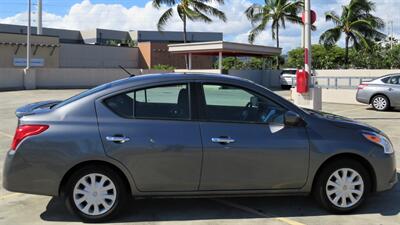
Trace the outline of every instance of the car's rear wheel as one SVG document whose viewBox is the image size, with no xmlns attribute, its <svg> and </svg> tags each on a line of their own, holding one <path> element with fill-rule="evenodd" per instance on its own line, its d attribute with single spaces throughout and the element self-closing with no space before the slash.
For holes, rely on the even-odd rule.
<svg viewBox="0 0 400 225">
<path fill-rule="evenodd" d="M 103 222 L 111 219 L 120 212 L 127 201 L 129 194 L 125 185 L 121 177 L 111 168 L 100 166 L 91 166 L 82 168 L 74 172 L 66 184 L 65 191 L 65 199 L 67 207 L 71 212 L 79 216 L 84 222 Z"/>
<path fill-rule="evenodd" d="M 323 207 L 332 212 L 337 213 L 348 213 L 359 207 L 362 204 L 370 190 L 370 179 L 367 170 L 358 161 L 347 159 L 342 159 L 342 160 L 333 162 L 327 165 L 321 172 L 317 178 L 313 192 L 315 198 Z"/>
<path fill-rule="evenodd" d="M 374 96 L 371 102 L 373 108 L 379 111 L 385 111 L 389 109 L 390 108 L 390 104 L 388 98 L 386 96 L 382 95 L 378 95 Z"/>
</svg>

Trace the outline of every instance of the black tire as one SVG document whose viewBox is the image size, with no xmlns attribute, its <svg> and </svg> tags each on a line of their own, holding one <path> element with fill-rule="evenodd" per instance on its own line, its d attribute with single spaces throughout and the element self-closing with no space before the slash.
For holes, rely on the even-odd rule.
<svg viewBox="0 0 400 225">
<path fill-rule="evenodd" d="M 325 166 L 316 178 L 313 189 L 313 195 L 317 202 L 323 207 L 329 211 L 333 213 L 340 214 L 344 214 L 349 213 L 361 206 L 364 201 L 366 197 L 371 191 L 371 180 L 368 172 L 362 164 L 355 160 L 349 159 L 341 159 L 328 164 Z M 358 201 L 353 201 L 356 203 L 348 207 L 339 207 L 334 204 L 329 198 L 327 192 L 327 184 L 328 180 L 334 172 L 344 168 L 348 168 L 353 170 L 357 172 L 361 176 L 364 186 L 361 196 Z M 351 200 L 348 198 L 345 199 L 346 203 Z M 334 193 L 330 198 L 336 197 Z"/>
<path fill-rule="evenodd" d="M 79 169 L 72 174 L 69 178 L 65 185 L 64 189 L 64 200 L 67 207 L 70 212 L 80 217 L 83 222 L 93 223 L 109 221 L 123 211 L 124 207 L 130 198 L 130 194 L 126 185 L 126 184 L 118 173 L 112 168 L 107 166 L 101 165 L 89 165 Z M 115 188 L 116 196 L 112 206 L 107 206 L 111 208 L 100 215 L 90 215 L 86 214 L 78 208 L 74 201 L 74 189 L 78 182 L 83 178 L 90 174 L 99 174 L 107 177 L 111 181 Z M 98 179 L 99 177 L 94 178 Z M 96 193 L 97 196 L 97 190 Z"/>
<path fill-rule="evenodd" d="M 381 111 L 385 111 L 389 109 L 390 109 L 390 102 L 388 98 L 384 95 L 375 95 L 371 100 L 371 104 L 375 110 Z M 384 106 L 382 105 L 383 103 L 384 105 Z"/>
<path fill-rule="evenodd" d="M 290 85 L 281 85 L 281 89 L 286 90 L 290 90 L 292 86 Z"/>
</svg>

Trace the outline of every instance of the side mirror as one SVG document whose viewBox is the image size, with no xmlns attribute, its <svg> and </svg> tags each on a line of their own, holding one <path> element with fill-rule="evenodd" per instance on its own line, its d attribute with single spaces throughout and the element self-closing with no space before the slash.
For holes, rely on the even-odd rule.
<svg viewBox="0 0 400 225">
<path fill-rule="evenodd" d="M 303 121 L 299 114 L 296 113 L 292 111 L 287 111 L 284 115 L 284 122 L 285 126 L 292 126 L 292 127 L 301 125 L 302 123 L 303 125 Z"/>
</svg>

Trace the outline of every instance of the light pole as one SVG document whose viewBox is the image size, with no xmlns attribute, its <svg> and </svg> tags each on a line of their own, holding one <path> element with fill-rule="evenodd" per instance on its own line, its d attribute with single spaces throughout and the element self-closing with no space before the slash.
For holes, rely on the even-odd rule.
<svg viewBox="0 0 400 225">
<path fill-rule="evenodd" d="M 312 64 L 311 59 L 311 53 L 312 55 L 311 48 L 311 11 L 310 0 L 304 0 L 304 11 L 305 9 L 304 16 L 305 17 L 304 24 L 304 47 L 305 53 L 304 57 L 305 67 L 305 71 L 307 72 L 308 76 L 311 76 Z"/>
<path fill-rule="evenodd" d="M 30 39 L 31 33 L 31 0 L 28 0 L 28 18 L 27 35 L 27 54 L 26 65 L 26 69 L 29 70 L 30 68 L 31 49 L 31 43 Z"/>
<path fill-rule="evenodd" d="M 42 0 L 38 0 L 37 3 L 37 33 L 38 35 L 42 35 L 42 7 Z"/>
</svg>

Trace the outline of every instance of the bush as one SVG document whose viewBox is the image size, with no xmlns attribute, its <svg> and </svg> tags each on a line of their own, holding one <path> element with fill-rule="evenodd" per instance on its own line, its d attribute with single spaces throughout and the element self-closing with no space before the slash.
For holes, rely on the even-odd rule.
<svg viewBox="0 0 400 225">
<path fill-rule="evenodd" d="M 175 67 L 174 67 L 170 65 L 160 64 L 156 64 L 158 65 L 154 65 L 152 68 L 152 69 L 159 70 L 175 70 Z"/>
</svg>

